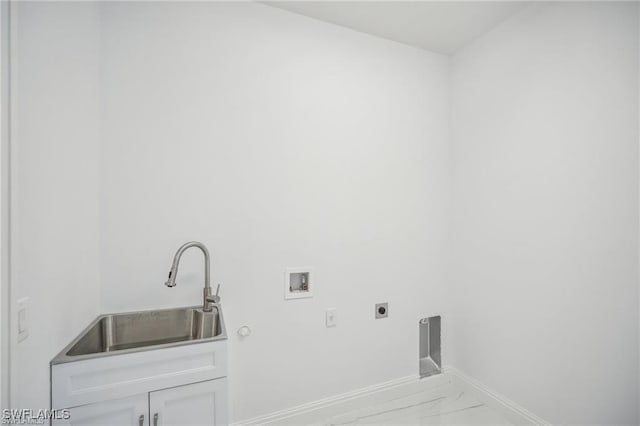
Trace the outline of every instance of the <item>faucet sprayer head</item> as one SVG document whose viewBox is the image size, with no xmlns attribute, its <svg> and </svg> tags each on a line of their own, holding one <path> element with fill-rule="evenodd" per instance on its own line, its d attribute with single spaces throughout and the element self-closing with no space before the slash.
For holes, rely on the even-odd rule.
<svg viewBox="0 0 640 426">
<path fill-rule="evenodd" d="M 167 281 L 165 283 L 166 286 L 169 287 L 175 287 L 176 285 L 175 279 L 173 276 L 173 270 L 174 269 L 170 270 Z"/>
</svg>

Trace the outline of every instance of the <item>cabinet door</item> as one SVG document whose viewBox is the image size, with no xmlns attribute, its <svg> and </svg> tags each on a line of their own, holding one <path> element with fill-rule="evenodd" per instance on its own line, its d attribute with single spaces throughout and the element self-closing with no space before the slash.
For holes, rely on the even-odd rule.
<svg viewBox="0 0 640 426">
<path fill-rule="evenodd" d="M 227 383 L 226 378 L 212 380 L 151 392 L 149 396 L 150 418 L 151 426 L 223 426 L 227 424 Z"/>
<path fill-rule="evenodd" d="M 143 394 L 121 399 L 107 401 L 85 405 L 69 409 L 70 419 L 53 420 L 53 426 L 149 426 L 148 409 L 148 394 Z"/>
</svg>

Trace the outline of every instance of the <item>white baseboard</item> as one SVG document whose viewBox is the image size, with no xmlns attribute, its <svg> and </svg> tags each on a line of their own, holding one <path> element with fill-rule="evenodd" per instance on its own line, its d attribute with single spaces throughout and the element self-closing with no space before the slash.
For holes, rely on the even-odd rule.
<svg viewBox="0 0 640 426">
<path fill-rule="evenodd" d="M 418 375 L 412 375 L 363 388 L 337 395 L 314 401 L 287 409 L 282 410 L 234 423 L 230 426 L 245 426 L 262 425 L 276 422 L 290 417 L 307 413 L 336 404 L 345 402 L 356 398 L 365 396 L 400 386 L 416 382 L 420 379 Z"/>
<path fill-rule="evenodd" d="M 515 424 L 524 425 L 552 426 L 552 424 L 527 410 L 511 400 L 495 392 L 476 379 L 469 376 L 452 366 L 445 366 L 444 371 L 462 387 L 470 392 L 482 402 L 498 411 Z"/>
<path fill-rule="evenodd" d="M 444 374 L 434 376 L 424 379 L 435 384 L 442 380 L 451 380 L 485 404 L 501 413 L 515 425 L 528 425 L 551 426 L 551 424 L 530 412 L 512 401 L 488 388 L 477 380 L 470 377 L 452 366 L 444 366 Z M 272 424 L 277 423 L 291 417 L 310 413 L 336 404 L 340 404 L 358 398 L 367 396 L 401 386 L 417 383 L 421 380 L 418 375 L 412 375 L 322 399 L 286 409 L 234 423 L 230 426 L 250 426 Z"/>
</svg>

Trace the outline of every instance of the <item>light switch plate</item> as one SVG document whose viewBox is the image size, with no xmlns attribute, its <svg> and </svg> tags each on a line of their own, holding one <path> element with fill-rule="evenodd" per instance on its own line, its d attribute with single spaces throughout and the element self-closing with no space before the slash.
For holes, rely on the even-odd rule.
<svg viewBox="0 0 640 426">
<path fill-rule="evenodd" d="M 29 302 L 29 298 L 25 297 L 18 300 L 16 304 L 16 311 L 17 319 L 16 317 L 17 331 L 17 341 L 21 342 L 27 338 L 29 334 L 28 319 L 29 309 L 28 311 Z"/>
<path fill-rule="evenodd" d="M 327 328 L 331 327 L 335 327 L 337 324 L 336 308 L 330 308 L 326 310 L 325 320 L 325 324 Z"/>
</svg>

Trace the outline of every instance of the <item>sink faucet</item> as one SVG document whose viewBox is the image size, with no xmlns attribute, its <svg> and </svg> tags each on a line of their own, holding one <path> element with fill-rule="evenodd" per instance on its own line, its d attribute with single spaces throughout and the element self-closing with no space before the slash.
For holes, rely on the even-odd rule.
<svg viewBox="0 0 640 426">
<path fill-rule="evenodd" d="M 215 295 L 211 295 L 210 278 L 210 257 L 209 252 L 205 245 L 196 241 L 186 243 L 179 248 L 175 254 L 171 268 L 169 272 L 168 278 L 165 284 L 168 287 L 176 287 L 176 277 L 180 260 L 183 252 L 192 247 L 197 247 L 203 252 L 205 265 L 204 277 L 203 304 L 203 311 L 208 312 L 212 312 L 212 303 L 219 303 L 220 299 L 218 295 L 220 287 L 219 283 Z"/>
</svg>

